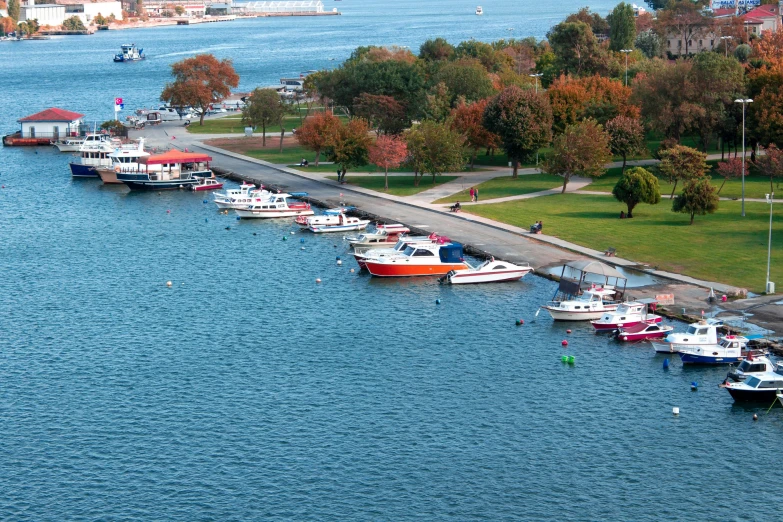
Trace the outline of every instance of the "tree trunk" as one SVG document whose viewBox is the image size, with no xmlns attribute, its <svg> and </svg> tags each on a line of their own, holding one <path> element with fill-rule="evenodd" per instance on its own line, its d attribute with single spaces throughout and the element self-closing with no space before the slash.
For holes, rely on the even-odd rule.
<svg viewBox="0 0 783 522">
<path fill-rule="evenodd" d="M 279 151 L 282 155 L 283 149 L 283 145 L 285 129 L 281 126 L 281 130 L 279 146 Z"/>
<path fill-rule="evenodd" d="M 203 126 L 203 122 L 205 117 L 206 111 L 202 109 L 202 110 L 200 113 L 200 126 Z"/>
<path fill-rule="evenodd" d="M 315 166 L 317 167 L 319 164 L 320 154 L 321 152 L 319 148 L 318 150 L 316 150 Z"/>
<path fill-rule="evenodd" d="M 414 186 L 417 187 L 419 186 L 419 182 L 418 173 L 417 171 L 414 171 Z"/>
<path fill-rule="evenodd" d="M 670 198 L 673 198 L 676 190 L 677 185 L 679 180 L 677 179 L 675 179 L 674 187 L 673 188 Z"/>
<path fill-rule="evenodd" d="M 388 183 L 388 166 L 389 165 L 385 166 L 385 191 L 388 191 L 389 188 Z"/>
<path fill-rule="evenodd" d="M 720 195 L 720 193 L 726 182 L 727 178 L 724 178 L 723 182 L 719 189 L 717 193 L 717 195 Z"/>
<path fill-rule="evenodd" d="M 628 203 L 627 201 L 627 213 L 626 217 L 630 219 L 631 218 L 633 217 L 632 212 L 636 205 L 636 203 Z"/>
<path fill-rule="evenodd" d="M 626 160 L 627 155 L 626 152 L 624 152 L 622 153 L 623 161 L 621 175 L 624 175 L 625 170 L 627 161 Z"/>
<path fill-rule="evenodd" d="M 561 194 L 565 193 L 567 184 L 568 184 L 570 178 L 570 174 L 565 174 L 564 177 L 564 181 L 562 189 Z"/>
<path fill-rule="evenodd" d="M 265 147 L 265 123 L 262 123 L 262 147 Z"/>
<path fill-rule="evenodd" d="M 773 175 L 770 175 L 770 193 L 772 194 L 774 192 L 773 179 Z"/>
<path fill-rule="evenodd" d="M 436 183 L 436 175 L 434 172 L 432 175 L 432 183 L 434 187 Z"/>
<path fill-rule="evenodd" d="M 515 180 L 518 176 L 518 174 L 519 160 L 515 158 L 513 161 L 513 174 L 512 176 Z"/>
<path fill-rule="evenodd" d="M 719 138 L 721 143 L 721 161 L 725 161 L 724 157 L 725 141 L 721 138 Z"/>
<path fill-rule="evenodd" d="M 690 223 L 688 224 L 692 225 L 694 221 L 695 213 L 693 212 L 691 212 L 690 216 Z"/>
</svg>

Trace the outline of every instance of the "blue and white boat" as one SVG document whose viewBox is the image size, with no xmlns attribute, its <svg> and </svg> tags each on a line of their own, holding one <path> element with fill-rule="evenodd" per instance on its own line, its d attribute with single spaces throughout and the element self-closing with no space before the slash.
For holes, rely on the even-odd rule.
<svg viewBox="0 0 783 522">
<path fill-rule="evenodd" d="M 124 44 L 120 46 L 122 51 L 114 56 L 114 62 L 130 62 L 143 60 L 146 57 L 143 53 L 143 49 L 137 49 L 135 44 Z"/>
<path fill-rule="evenodd" d="M 70 162 L 71 176 L 80 178 L 85 177 L 98 177 L 97 168 L 106 168 L 111 167 L 112 161 L 109 155 L 122 145 L 119 140 L 110 138 L 108 135 L 92 133 L 87 135 L 79 148 L 79 152 L 80 158 L 79 162 Z"/>
<path fill-rule="evenodd" d="M 212 158 L 206 154 L 181 152 L 177 150 L 171 150 L 162 154 L 138 158 L 139 170 L 121 171 L 117 173 L 117 180 L 125 184 L 132 190 L 166 190 L 184 188 L 188 188 L 199 183 L 202 178 L 213 178 L 214 176 L 208 165 Z"/>
<path fill-rule="evenodd" d="M 717 344 L 699 344 L 679 347 L 679 354 L 683 364 L 729 364 L 738 363 L 745 359 L 747 347 L 748 339 L 740 336 L 729 335 L 721 337 Z"/>
</svg>

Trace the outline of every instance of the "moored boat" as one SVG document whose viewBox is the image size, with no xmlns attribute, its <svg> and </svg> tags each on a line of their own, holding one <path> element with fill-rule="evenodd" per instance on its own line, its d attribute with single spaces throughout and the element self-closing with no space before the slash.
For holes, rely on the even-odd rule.
<svg viewBox="0 0 783 522">
<path fill-rule="evenodd" d="M 86 136 L 83 143 L 80 145 L 79 152 L 80 157 L 79 162 L 71 162 L 69 165 L 73 177 L 98 177 L 97 169 L 102 167 L 105 168 L 111 166 L 111 160 L 109 156 L 115 149 L 121 146 L 121 142 L 117 138 L 113 139 L 108 135 L 92 133 Z"/>
<path fill-rule="evenodd" d="M 618 306 L 616 310 L 604 313 L 598 320 L 591 321 L 591 325 L 598 331 L 613 331 L 619 328 L 626 327 L 630 327 L 638 324 L 647 323 L 647 324 L 658 323 L 662 321 L 662 317 L 657 315 L 648 313 L 648 306 L 655 306 L 656 301 L 649 299 L 623 303 Z"/>
<path fill-rule="evenodd" d="M 117 172 L 135 172 L 140 170 L 139 159 L 151 155 L 144 150 L 144 138 L 140 138 L 136 144 L 127 144 L 116 148 L 112 153 L 108 154 L 111 164 L 107 167 L 100 167 L 96 168 L 97 173 L 104 184 L 123 184 L 117 178 Z M 160 165 L 157 169 L 160 170 Z"/>
<path fill-rule="evenodd" d="M 614 333 L 617 339 L 627 342 L 634 342 L 653 339 L 659 339 L 664 337 L 673 330 L 673 327 L 656 323 L 639 323 L 633 326 L 617 328 Z"/>
<path fill-rule="evenodd" d="M 199 182 L 197 184 L 190 186 L 191 190 L 196 191 L 220 190 L 223 186 L 223 183 L 218 180 L 214 178 L 198 178 Z"/>
<path fill-rule="evenodd" d="M 257 204 L 268 200 L 271 193 L 261 185 L 257 190 L 255 185 L 243 182 L 239 189 L 231 189 L 213 194 L 213 200 L 219 209 L 243 209 L 248 207 L 253 204 Z"/>
<path fill-rule="evenodd" d="M 750 376 L 754 376 L 762 373 L 775 371 L 776 367 L 768 357 L 763 355 L 759 356 L 755 356 L 751 353 L 744 360 L 740 362 L 738 366 L 729 372 L 724 383 L 731 382 L 740 382 L 745 380 Z"/>
<path fill-rule="evenodd" d="M 79 138 L 70 138 L 54 142 L 54 146 L 61 152 L 78 152 L 81 146 L 84 142 L 85 138 L 81 137 Z"/>
<path fill-rule="evenodd" d="M 139 159 L 140 170 L 134 171 L 117 173 L 117 179 L 128 186 L 132 190 L 167 190 L 190 187 L 199 183 L 199 178 L 211 178 L 215 176 L 209 168 L 210 156 L 200 153 L 188 153 L 177 150 L 171 150 L 162 154 L 143 157 Z"/>
<path fill-rule="evenodd" d="M 573 321 L 598 320 L 605 312 L 616 310 L 623 300 L 627 279 L 615 269 L 600 262 L 587 260 L 571 262 L 563 266 L 558 287 L 553 300 L 541 307 L 548 311 L 554 320 L 563 321 Z"/>
<path fill-rule="evenodd" d="M 436 275 L 443 275 L 452 270 L 463 270 L 469 267 L 463 258 L 463 249 L 460 243 L 445 242 L 441 243 L 434 243 L 418 245 L 408 245 L 401 255 L 395 255 L 370 259 L 365 259 L 365 266 L 371 275 L 379 277 L 410 277 Z"/>
<path fill-rule="evenodd" d="M 554 320 L 561 321 L 581 321 L 598 319 L 607 311 L 615 311 L 620 304 L 615 298 L 616 292 L 614 288 L 610 286 L 602 287 L 596 287 L 585 291 L 576 298 L 562 301 L 553 301 L 542 307 L 548 311 Z"/>
<path fill-rule="evenodd" d="M 245 208 L 238 209 L 234 209 L 238 216 L 243 219 L 250 218 L 278 218 L 305 215 L 313 215 L 314 212 L 308 203 L 301 202 L 289 203 L 288 199 L 292 195 L 285 193 L 279 193 L 275 194 L 270 194 L 266 201 L 252 204 Z"/>
<path fill-rule="evenodd" d="M 402 235 L 410 233 L 410 229 L 400 224 L 377 224 L 374 232 L 365 232 L 357 236 L 346 237 L 345 239 L 353 249 L 360 248 L 388 248 L 394 246 Z"/>
<path fill-rule="evenodd" d="M 763 402 L 767 404 L 773 403 L 783 395 L 783 368 L 779 363 L 775 370 L 771 372 L 763 372 L 749 376 L 744 381 L 736 382 L 724 382 L 720 386 L 727 390 L 736 402 Z"/>
<path fill-rule="evenodd" d="M 701 364 L 705 365 L 714 364 L 731 364 L 740 362 L 749 356 L 755 356 L 764 355 L 764 351 L 749 349 L 748 344 L 749 340 L 745 337 L 733 335 L 727 335 L 720 338 L 718 344 L 699 344 L 679 347 L 679 356 L 684 364 Z"/>
<path fill-rule="evenodd" d="M 529 265 L 522 266 L 503 261 L 497 261 L 492 258 L 475 267 L 469 265 L 467 269 L 449 271 L 440 281 L 445 283 L 456 284 L 486 283 L 516 281 L 520 279 L 533 270 Z"/>
<path fill-rule="evenodd" d="M 718 343 L 718 337 L 717 328 L 722 325 L 722 321 L 712 319 L 709 319 L 690 324 L 686 332 L 674 332 L 665 337 L 664 342 L 652 343 L 653 348 L 659 353 L 678 353 L 681 346 L 705 345 Z"/>
<path fill-rule="evenodd" d="M 314 233 L 337 232 L 344 232 L 358 230 L 363 230 L 370 222 L 370 220 L 366 220 L 340 213 L 336 216 L 329 216 L 335 219 L 333 219 L 323 223 L 311 223 L 307 229 Z"/>
<path fill-rule="evenodd" d="M 366 260 L 397 255 L 401 255 L 409 245 L 422 244 L 426 245 L 434 243 L 430 236 L 401 236 L 392 248 L 379 248 L 363 247 L 354 249 L 354 257 L 361 268 L 366 268 L 365 265 Z"/>
</svg>

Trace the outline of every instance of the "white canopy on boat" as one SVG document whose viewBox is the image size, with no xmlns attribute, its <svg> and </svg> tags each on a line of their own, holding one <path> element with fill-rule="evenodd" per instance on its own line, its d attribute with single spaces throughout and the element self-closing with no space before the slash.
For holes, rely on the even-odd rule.
<svg viewBox="0 0 783 522">
<path fill-rule="evenodd" d="M 610 266 L 595 260 L 582 260 L 568 263 L 565 266 L 569 268 L 587 273 L 597 274 L 602 276 L 623 279 L 627 279 L 617 270 Z"/>
</svg>

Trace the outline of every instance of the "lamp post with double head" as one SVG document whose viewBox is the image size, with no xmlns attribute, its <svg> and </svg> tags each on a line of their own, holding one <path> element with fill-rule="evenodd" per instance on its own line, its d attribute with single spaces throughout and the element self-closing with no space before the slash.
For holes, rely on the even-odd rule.
<svg viewBox="0 0 783 522">
<path fill-rule="evenodd" d="M 621 49 L 620 52 L 625 54 L 625 85 L 627 88 L 628 82 L 628 54 L 634 51 L 631 49 Z"/>
<path fill-rule="evenodd" d="M 725 53 L 725 57 L 727 57 L 728 43 L 728 41 L 733 39 L 733 37 L 731 36 L 721 36 L 720 39 L 723 40 L 724 47 Z"/>
<path fill-rule="evenodd" d="M 767 293 L 774 293 L 774 285 L 770 281 L 771 253 L 772 227 L 773 209 L 772 205 L 774 200 L 774 193 L 766 194 L 766 198 L 767 202 L 770 206 L 769 236 L 768 241 L 768 257 L 767 264 L 766 285 L 765 289 Z"/>
<path fill-rule="evenodd" d="M 746 161 L 745 138 L 745 120 L 746 108 L 747 104 L 754 102 L 752 99 L 736 99 L 734 103 L 741 103 L 743 108 L 742 131 L 742 146 L 743 150 L 742 163 L 742 193 L 741 216 L 745 218 L 745 165 Z"/>
<path fill-rule="evenodd" d="M 529 76 L 534 78 L 535 84 L 535 91 L 537 95 L 538 89 L 538 80 L 542 75 L 543 77 L 543 73 L 537 73 L 535 74 L 529 74 Z M 539 154 L 537 150 L 536 157 L 536 165 L 540 164 L 539 163 Z"/>
</svg>

